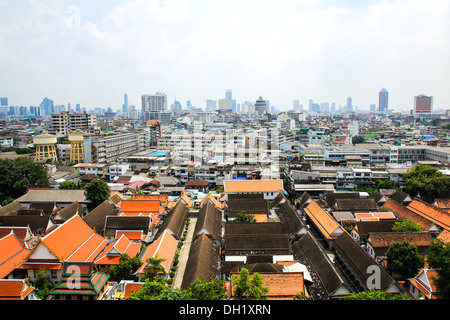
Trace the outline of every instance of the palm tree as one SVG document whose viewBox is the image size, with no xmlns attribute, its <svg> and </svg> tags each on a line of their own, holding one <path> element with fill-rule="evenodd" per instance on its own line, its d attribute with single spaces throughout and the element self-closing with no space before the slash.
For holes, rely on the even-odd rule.
<svg viewBox="0 0 450 320">
<path fill-rule="evenodd" d="M 165 269 L 162 265 L 161 263 L 167 259 L 160 258 L 156 257 L 149 258 L 145 261 L 147 261 L 147 266 L 144 274 L 142 278 L 142 280 L 144 280 L 148 279 L 151 281 L 158 275 L 162 273 L 162 275 L 166 273 Z"/>
</svg>

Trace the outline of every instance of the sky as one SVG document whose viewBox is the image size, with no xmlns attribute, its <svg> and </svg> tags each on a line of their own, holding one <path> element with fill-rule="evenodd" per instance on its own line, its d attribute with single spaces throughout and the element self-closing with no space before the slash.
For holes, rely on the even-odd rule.
<svg viewBox="0 0 450 320">
<path fill-rule="evenodd" d="M 82 107 L 121 109 L 124 93 L 128 94 L 129 103 L 141 107 L 141 94 L 167 93 L 169 106 L 176 98 L 184 107 L 188 99 L 195 106 L 204 108 L 206 99 L 221 100 L 229 88 L 237 102 L 256 101 L 260 96 L 270 101 L 270 105 L 282 110 L 292 109 L 293 100 L 299 100 L 307 110 L 309 100 L 345 105 L 348 96 L 359 109 L 369 109 L 370 104 L 378 104 L 378 92 L 385 87 L 389 93 L 389 107 L 398 110 L 411 110 L 415 96 L 421 94 L 433 96 L 434 109 L 450 109 L 450 0 L 442 0 L 244 0 L 0 0 L 0 97 L 8 97 L 10 105 L 37 106 L 45 96 L 54 100 L 55 104 L 80 103 Z"/>
</svg>

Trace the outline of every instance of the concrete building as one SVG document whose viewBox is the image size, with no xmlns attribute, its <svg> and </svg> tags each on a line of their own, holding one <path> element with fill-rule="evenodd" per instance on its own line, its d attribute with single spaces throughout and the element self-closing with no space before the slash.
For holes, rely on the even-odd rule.
<svg viewBox="0 0 450 320">
<path fill-rule="evenodd" d="M 87 131 L 91 131 L 97 129 L 98 121 L 97 114 L 83 113 L 75 114 L 71 114 L 67 111 L 59 114 L 52 114 L 51 126 L 48 133 L 56 135 L 59 137 L 64 137 L 68 135 L 68 134 L 77 130 Z"/>
</svg>

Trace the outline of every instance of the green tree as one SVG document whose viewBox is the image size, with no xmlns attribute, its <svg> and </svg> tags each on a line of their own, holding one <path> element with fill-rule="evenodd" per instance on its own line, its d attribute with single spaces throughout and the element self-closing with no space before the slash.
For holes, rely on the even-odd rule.
<svg viewBox="0 0 450 320">
<path fill-rule="evenodd" d="M 191 300 L 224 300 L 228 298 L 226 292 L 226 288 L 223 282 L 218 280 L 214 279 L 208 282 L 201 280 L 196 280 L 192 282 L 187 292 L 186 299 Z"/>
<path fill-rule="evenodd" d="M 370 292 L 366 292 L 364 291 L 357 293 L 352 293 L 348 294 L 345 298 L 345 300 L 414 300 L 408 296 L 404 293 L 400 294 L 393 294 L 387 293 L 383 291 L 377 290 L 370 290 Z"/>
<path fill-rule="evenodd" d="M 37 290 L 36 292 L 36 296 L 41 300 L 45 299 L 48 295 L 50 291 L 54 286 L 53 284 L 47 275 L 45 270 L 44 269 L 40 269 L 36 278 L 35 277 L 34 285 Z"/>
<path fill-rule="evenodd" d="M 439 198 L 448 196 L 450 188 L 450 178 L 435 168 L 422 164 L 416 165 L 405 174 L 402 175 L 404 183 L 404 191 L 412 196 L 415 196 L 419 193 L 422 197 L 429 198 Z"/>
<path fill-rule="evenodd" d="M 393 227 L 392 230 L 394 232 L 418 232 L 422 231 L 422 226 L 419 224 L 411 220 L 404 220 L 406 221 L 399 222 L 395 222 Z"/>
<path fill-rule="evenodd" d="M 88 200 L 91 200 L 91 202 L 88 207 L 90 207 L 87 209 L 91 210 L 95 208 L 103 202 L 110 197 L 110 190 L 106 182 L 102 180 L 97 179 L 93 179 L 85 188 L 86 194 Z"/>
<path fill-rule="evenodd" d="M 66 181 L 59 184 L 59 189 L 64 190 L 80 190 L 84 188 L 83 183 L 80 181 L 77 182 L 77 183 L 70 181 Z"/>
<path fill-rule="evenodd" d="M 265 300 L 268 298 L 264 295 L 268 294 L 269 288 L 263 286 L 263 281 L 261 275 L 258 273 L 254 273 L 250 278 L 249 272 L 246 268 L 242 268 L 239 275 L 233 275 L 233 300 Z"/>
<path fill-rule="evenodd" d="M 26 158 L 17 158 L 13 160 L 9 159 L 0 159 L 0 203 L 3 203 L 4 201 L 11 202 L 11 199 L 15 199 L 25 194 L 29 188 L 49 188 L 50 184 L 46 172 L 42 164 L 35 163 Z"/>
<path fill-rule="evenodd" d="M 365 142 L 365 138 L 362 136 L 357 135 L 357 136 L 352 137 L 352 143 L 355 144 L 360 144 Z"/>
<path fill-rule="evenodd" d="M 148 280 L 153 281 L 158 275 L 166 273 L 164 268 L 161 263 L 161 262 L 165 261 L 165 259 L 156 257 L 151 257 L 153 258 L 148 258 L 147 261 L 148 264 L 144 274 L 141 279 L 142 281 Z"/>
<path fill-rule="evenodd" d="M 113 265 L 109 268 L 109 272 L 112 277 L 115 277 L 123 279 L 132 276 L 135 271 L 140 267 L 141 263 L 140 258 L 136 257 L 131 258 L 128 254 L 121 254 L 118 265 Z"/>
<path fill-rule="evenodd" d="M 398 273 L 406 277 L 411 277 L 417 274 L 420 269 L 424 267 L 424 258 L 419 254 L 416 246 L 412 244 L 407 241 L 401 242 L 395 242 L 391 244 L 386 252 L 387 261 L 389 270 L 393 272 Z"/>
<path fill-rule="evenodd" d="M 236 217 L 233 221 L 233 222 L 240 223 L 252 223 L 256 222 L 256 220 L 252 214 L 248 214 L 244 211 L 240 211 L 242 212 L 238 213 Z"/>
<path fill-rule="evenodd" d="M 427 260 L 431 268 L 435 268 L 437 271 L 438 277 L 433 280 L 438 289 L 440 297 L 447 300 L 450 299 L 450 244 L 443 241 L 439 239 L 435 239 L 430 246 L 427 251 Z"/>
<path fill-rule="evenodd" d="M 161 295 L 163 295 L 169 287 L 162 281 L 154 281 L 146 280 L 144 285 L 136 292 L 131 295 L 131 296 L 126 299 L 128 300 L 160 300 Z"/>
</svg>

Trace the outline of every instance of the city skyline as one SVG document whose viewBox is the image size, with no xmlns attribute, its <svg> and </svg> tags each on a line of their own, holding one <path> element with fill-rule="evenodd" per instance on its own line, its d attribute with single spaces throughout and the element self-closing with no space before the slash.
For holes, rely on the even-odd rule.
<svg viewBox="0 0 450 320">
<path fill-rule="evenodd" d="M 46 96 L 58 104 L 79 104 L 84 107 L 122 109 L 124 92 L 128 94 L 129 104 L 141 108 L 141 95 L 165 92 L 169 106 L 176 98 L 184 107 L 188 99 L 194 106 L 205 108 L 207 99 L 218 100 L 225 97 L 227 89 L 231 89 L 235 102 L 256 101 L 260 96 L 270 101 L 270 105 L 282 110 L 291 110 L 295 99 L 307 110 L 308 100 L 345 106 L 348 97 L 352 97 L 352 105 L 367 111 L 372 103 L 378 105 L 378 92 L 384 87 L 389 93 L 389 109 L 408 111 L 414 108 L 414 97 L 422 94 L 433 97 L 433 109 L 450 109 L 450 94 L 446 87 L 450 79 L 450 30 L 450 5 L 448 1 L 341 1 L 337 3 L 329 1 L 216 1 L 203 2 L 179 0 L 168 1 L 70 0 L 34 1 L 13 1 L 1 0 L 0 8 L 3 14 L 0 23 L 0 61 L 1 97 L 8 97 L 10 105 L 29 106 L 38 105 Z"/>
</svg>

